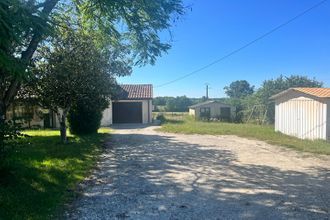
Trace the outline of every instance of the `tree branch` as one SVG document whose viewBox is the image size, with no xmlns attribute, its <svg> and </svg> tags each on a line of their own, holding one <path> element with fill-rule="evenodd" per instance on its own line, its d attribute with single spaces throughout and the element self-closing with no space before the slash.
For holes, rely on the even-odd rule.
<svg viewBox="0 0 330 220">
<path fill-rule="evenodd" d="M 21 61 L 27 65 L 27 64 L 31 59 L 38 46 L 43 37 L 43 33 L 40 32 L 40 30 L 34 30 L 34 34 L 26 50 L 22 52 L 21 57 Z M 14 78 L 11 83 L 4 97 L 4 102 L 5 106 L 9 106 L 9 105 L 15 96 L 16 96 L 20 86 L 20 81 L 18 78 Z M 59 1 L 60 0 L 49 0 L 44 2 L 44 6 L 41 15 L 44 19 L 48 18 L 49 15 Z"/>
</svg>

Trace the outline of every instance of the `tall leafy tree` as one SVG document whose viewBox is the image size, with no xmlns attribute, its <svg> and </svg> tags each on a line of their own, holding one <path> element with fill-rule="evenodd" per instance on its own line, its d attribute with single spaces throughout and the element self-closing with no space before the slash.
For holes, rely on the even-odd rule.
<svg viewBox="0 0 330 220">
<path fill-rule="evenodd" d="M 25 79 L 30 65 L 35 52 L 40 45 L 48 36 L 59 34 L 52 31 L 58 25 L 56 21 L 56 17 L 64 15 L 74 19 L 79 19 L 82 26 L 86 33 L 93 32 L 97 32 L 104 37 L 109 44 L 127 48 L 132 59 L 136 65 L 143 65 L 149 63 L 153 64 L 158 56 L 170 48 L 170 43 L 161 41 L 159 34 L 161 31 L 169 29 L 175 19 L 185 11 L 181 0 L 137 0 L 133 1 L 129 0 L 116 1 L 102 0 L 2 0 L 0 3 L 0 31 L 1 35 L 0 44 L 0 121 L 1 124 L 5 118 L 6 108 L 10 105 Z M 61 10 L 61 8 L 70 8 L 67 10 Z"/>
<path fill-rule="evenodd" d="M 267 110 L 267 117 L 268 121 L 272 123 L 274 122 L 275 110 L 274 103 L 270 100 L 269 99 L 271 96 L 276 94 L 287 89 L 294 87 L 322 87 L 323 83 L 315 79 L 311 79 L 305 76 L 293 75 L 286 77 L 282 75 L 275 79 L 266 80 L 263 82 L 261 87 L 257 90 L 256 95 L 257 104 L 260 104 L 265 106 Z"/>
<path fill-rule="evenodd" d="M 185 96 L 179 96 L 175 98 L 169 98 L 166 103 L 166 111 L 175 112 L 183 112 L 188 111 L 188 107 L 192 105 L 192 100 L 189 98 Z"/>
<path fill-rule="evenodd" d="M 224 87 L 225 93 L 231 98 L 243 98 L 249 95 L 253 94 L 254 90 L 254 86 L 252 86 L 245 80 L 238 80 L 233 82 L 228 86 Z"/>
<path fill-rule="evenodd" d="M 113 91 L 111 90 L 115 88 L 115 76 L 129 74 L 131 69 L 126 63 L 116 60 L 113 54 L 107 50 L 104 51 L 98 48 L 92 38 L 78 30 L 68 28 L 60 29 L 63 33 L 50 41 L 52 46 L 51 48 L 44 46 L 38 52 L 38 60 L 36 63 L 36 78 L 37 82 L 34 91 L 39 100 L 41 105 L 55 112 L 60 122 L 60 126 L 61 138 L 63 142 L 67 142 L 66 131 L 66 123 L 67 115 L 71 108 L 79 103 L 83 103 L 98 106 L 105 106 Z"/>
</svg>

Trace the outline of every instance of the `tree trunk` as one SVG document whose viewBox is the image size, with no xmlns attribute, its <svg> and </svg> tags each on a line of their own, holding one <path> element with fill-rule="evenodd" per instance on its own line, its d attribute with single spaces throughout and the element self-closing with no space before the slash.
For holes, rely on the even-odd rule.
<svg viewBox="0 0 330 220">
<path fill-rule="evenodd" d="M 67 133 L 66 122 L 66 112 L 63 112 L 61 117 L 60 118 L 60 131 L 61 139 L 62 143 L 66 144 L 68 141 L 66 131 Z"/>
<path fill-rule="evenodd" d="M 4 148 L 4 126 L 6 118 L 6 107 L 4 103 L 0 100 L 0 160 L 2 156 L 3 158 Z"/>
<path fill-rule="evenodd" d="M 0 123 L 3 123 L 5 121 L 6 117 L 6 107 L 5 102 L 4 104 L 2 100 L 0 100 Z"/>
</svg>

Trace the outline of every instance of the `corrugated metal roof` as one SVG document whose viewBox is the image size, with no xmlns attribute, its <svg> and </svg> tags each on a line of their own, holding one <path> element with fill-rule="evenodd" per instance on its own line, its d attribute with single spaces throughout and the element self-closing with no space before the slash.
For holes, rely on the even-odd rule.
<svg viewBox="0 0 330 220">
<path fill-rule="evenodd" d="M 311 95 L 322 98 L 330 98 L 330 88 L 306 88 L 300 87 L 302 88 L 294 88 L 294 90 L 298 91 Z"/>
<path fill-rule="evenodd" d="M 230 107 L 230 105 L 223 103 L 213 100 L 209 100 L 211 101 L 207 101 L 200 103 L 190 106 L 188 107 L 191 109 L 192 109 L 206 105 L 213 103 L 215 103 Z"/>
<path fill-rule="evenodd" d="M 205 101 L 205 102 L 194 104 L 196 105 L 189 106 L 189 108 L 193 109 L 194 108 L 209 104 L 216 102 L 217 101 Z"/>
<path fill-rule="evenodd" d="M 270 97 L 270 99 L 275 99 L 284 95 L 291 91 L 296 91 L 310 95 L 321 98 L 330 98 L 330 88 L 317 88 L 303 87 L 299 87 L 297 88 L 291 88 L 283 91 Z"/>
<path fill-rule="evenodd" d="M 123 84 L 119 85 L 122 90 L 119 92 L 118 99 L 125 100 L 144 99 L 152 99 L 153 97 L 153 86 L 150 84 Z"/>
</svg>

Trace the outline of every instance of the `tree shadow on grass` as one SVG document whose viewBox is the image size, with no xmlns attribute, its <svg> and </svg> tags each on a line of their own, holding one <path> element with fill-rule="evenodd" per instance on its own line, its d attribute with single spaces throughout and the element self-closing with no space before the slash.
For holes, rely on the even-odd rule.
<svg viewBox="0 0 330 220">
<path fill-rule="evenodd" d="M 73 204 L 73 208 L 69 213 L 69 218 L 73 219 L 86 218 L 98 218 L 165 219 L 289 219 L 330 219 L 330 170 L 324 168 L 312 167 L 307 172 L 299 172 L 292 170 L 283 170 L 269 166 L 249 164 L 240 164 L 235 156 L 231 151 L 205 145 L 205 146 L 178 141 L 170 136 L 131 134 L 114 134 L 107 150 L 90 180 L 85 182 L 86 186 L 84 195 Z"/>
<path fill-rule="evenodd" d="M 22 140 L 20 145 L 10 148 L 7 154 L 6 160 L 0 168 L 0 219 L 42 219 L 50 216 L 57 207 L 63 202 L 63 198 L 74 194 L 73 188 L 81 176 L 85 175 L 92 162 L 93 150 L 97 148 L 98 140 L 106 137 L 106 134 L 96 134 L 98 135 L 71 138 L 71 143 L 64 145 L 60 142 L 59 136 L 34 136 Z"/>
</svg>

